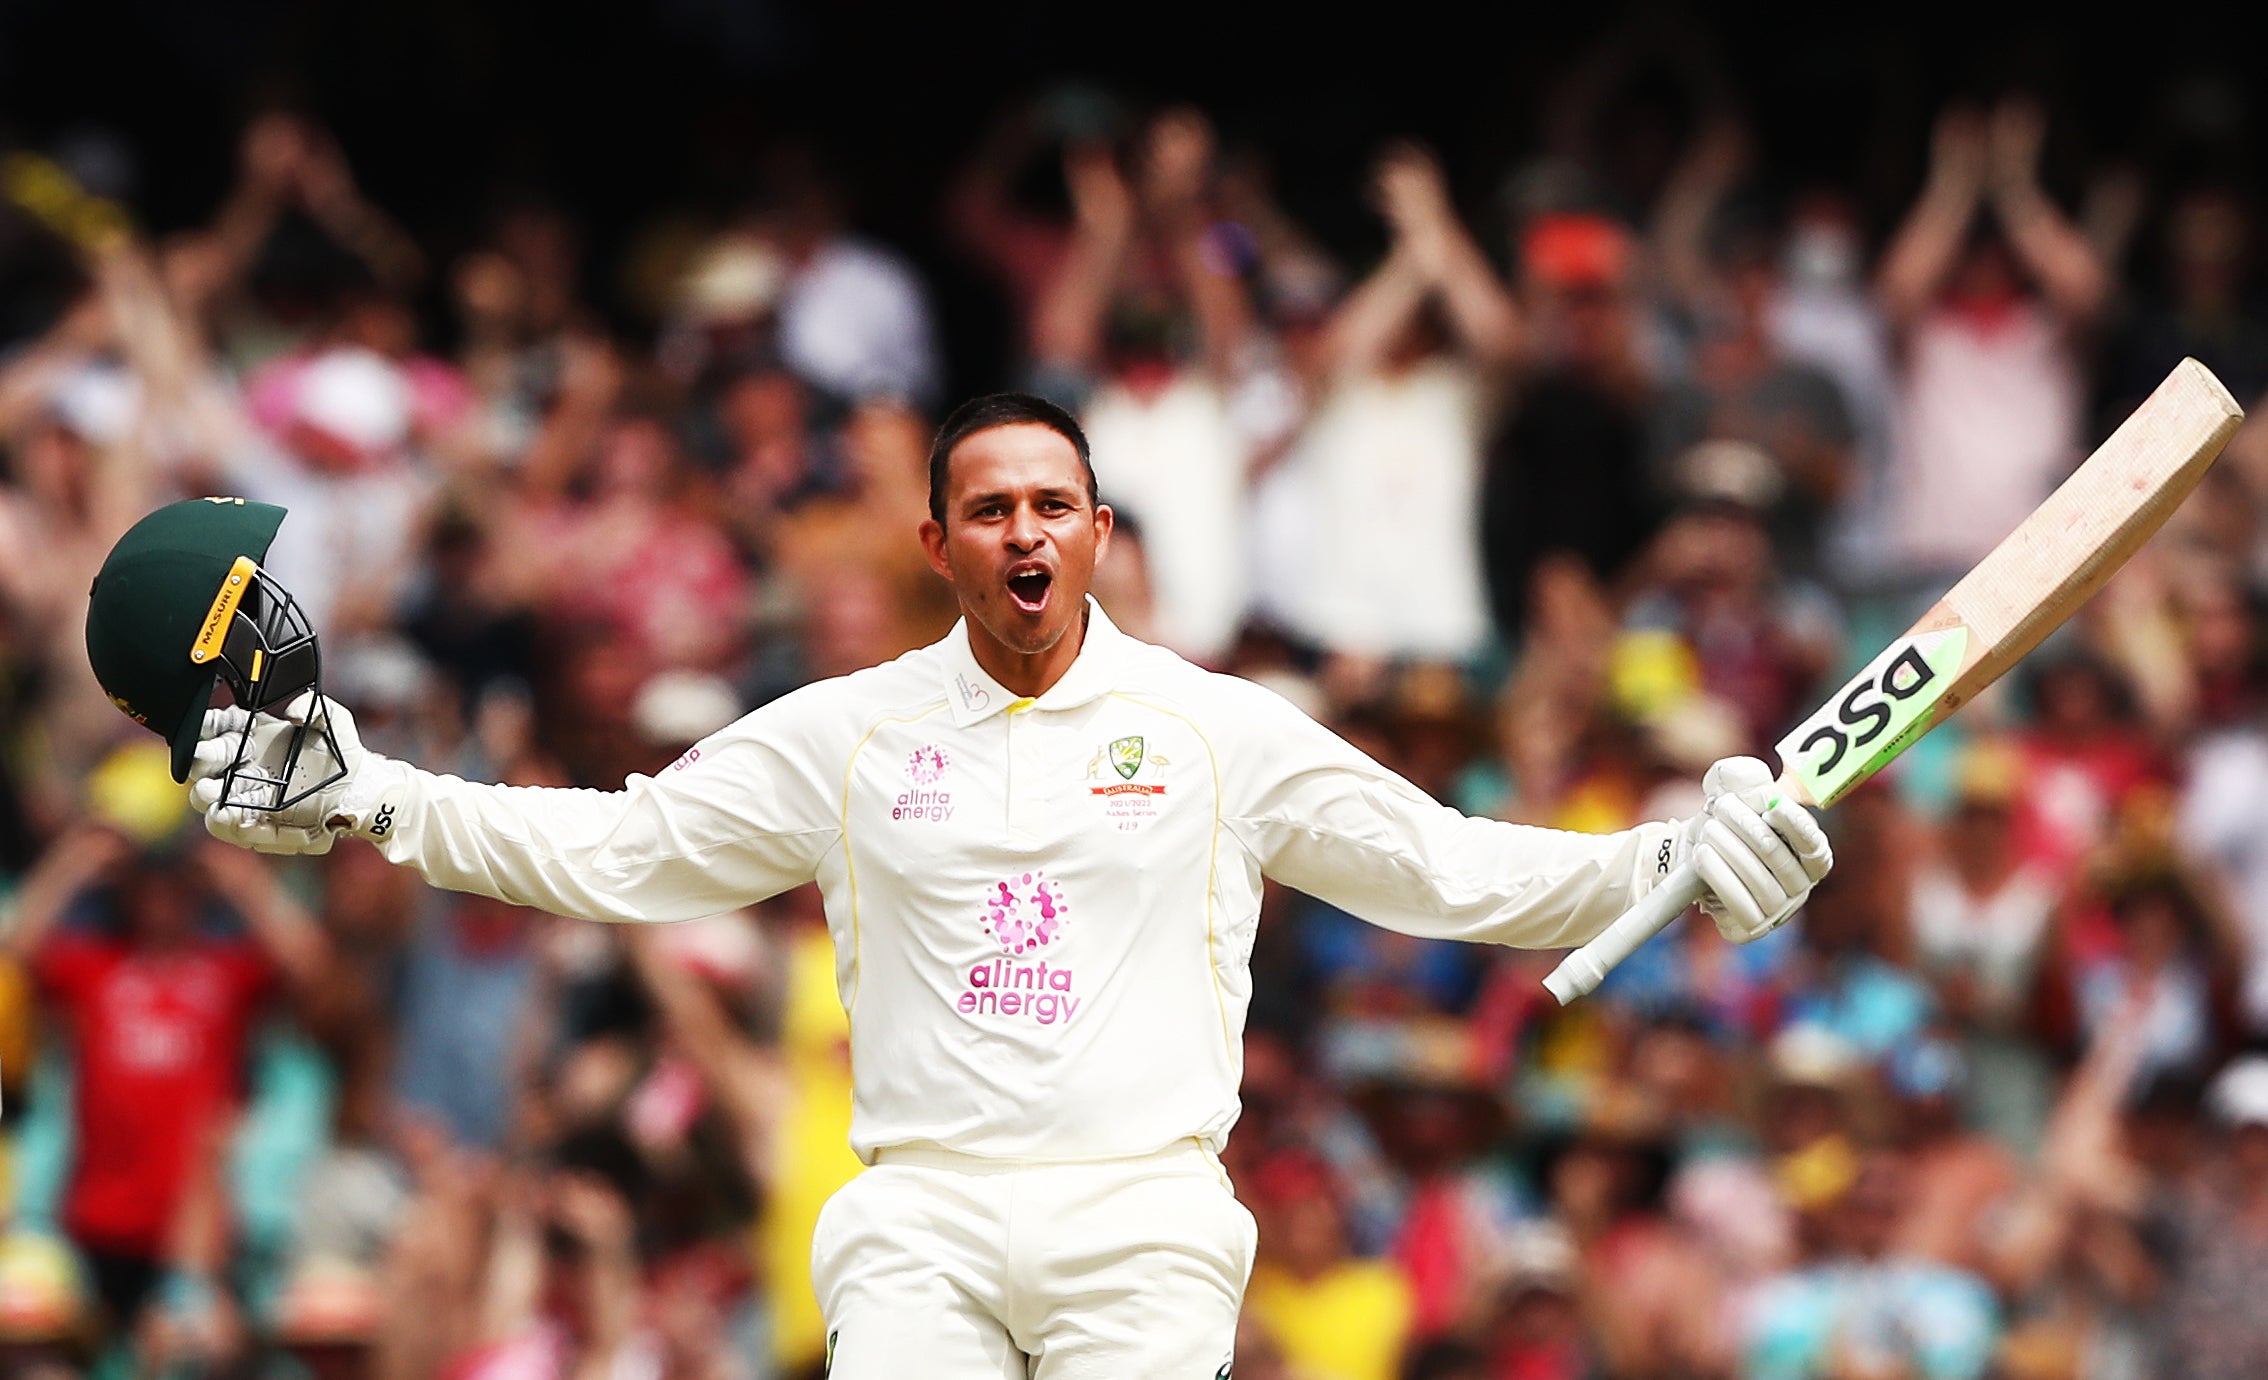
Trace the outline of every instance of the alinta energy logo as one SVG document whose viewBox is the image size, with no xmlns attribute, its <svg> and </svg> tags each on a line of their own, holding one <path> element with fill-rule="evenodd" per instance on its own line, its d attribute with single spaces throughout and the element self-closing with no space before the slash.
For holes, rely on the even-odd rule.
<svg viewBox="0 0 2268 1380">
<path fill-rule="evenodd" d="M 904 771 L 911 787 L 898 795 L 891 814 L 893 820 L 921 820 L 942 822 L 952 817 L 953 807 L 950 791 L 938 787 L 951 765 L 949 756 L 935 744 L 923 744 L 910 754 Z"/>
<path fill-rule="evenodd" d="M 976 963 L 966 974 L 966 987 L 955 1004 L 963 1015 L 1013 1018 L 1048 1027 L 1071 1020 L 1082 1001 L 1073 994 L 1074 979 L 1071 967 L 1051 964 L 1038 956 L 1046 952 L 1060 953 L 1071 909 L 1060 885 L 1037 870 L 995 882 L 985 899 L 978 919 L 983 929 L 998 945 L 1004 957 Z"/>
</svg>

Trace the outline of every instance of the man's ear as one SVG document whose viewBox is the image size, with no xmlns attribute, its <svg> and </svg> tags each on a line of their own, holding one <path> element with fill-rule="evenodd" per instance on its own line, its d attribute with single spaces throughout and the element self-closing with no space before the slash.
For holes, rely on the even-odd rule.
<svg viewBox="0 0 2268 1380">
<path fill-rule="evenodd" d="M 933 570 L 948 582 L 952 581 L 952 572 L 946 550 L 944 526 L 935 518 L 927 518 L 920 523 L 918 533 L 923 550 Z"/>
<path fill-rule="evenodd" d="M 1098 565 L 1108 554 L 1111 542 L 1111 536 L 1115 529 L 1115 514 L 1110 506 L 1103 504 L 1097 506 L 1095 513 L 1096 542 L 1096 561 Z"/>
</svg>

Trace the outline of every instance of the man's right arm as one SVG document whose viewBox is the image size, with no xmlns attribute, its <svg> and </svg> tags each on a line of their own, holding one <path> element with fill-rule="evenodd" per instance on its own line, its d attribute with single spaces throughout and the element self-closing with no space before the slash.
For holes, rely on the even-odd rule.
<svg viewBox="0 0 2268 1380">
<path fill-rule="evenodd" d="M 193 774 L 193 795 L 215 836 L 264 851 L 321 852 L 341 833 L 365 837 L 391 861 L 414 867 L 433 884 L 571 916 L 608 921 L 668 921 L 720 913 L 807 882 L 840 832 L 823 766 L 824 701 L 805 692 L 783 698 L 719 732 L 655 777 L 632 776 L 619 791 L 495 786 L 432 773 L 361 750 L 349 717 L 333 705 L 333 728 L 349 768 L 346 779 L 288 811 L 252 811 L 219 803 L 220 781 L 245 722 L 232 712 L 212 714 Z M 283 732 L 283 721 L 268 717 L 253 720 L 253 753 Z"/>
</svg>

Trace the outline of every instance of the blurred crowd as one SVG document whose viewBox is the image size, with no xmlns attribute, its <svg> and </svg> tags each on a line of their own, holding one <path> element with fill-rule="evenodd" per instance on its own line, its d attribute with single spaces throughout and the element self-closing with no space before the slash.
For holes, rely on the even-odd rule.
<svg viewBox="0 0 2268 1380">
<path fill-rule="evenodd" d="M 359 188 L 349 150 L 301 115 L 253 119 L 207 224 L 154 234 L 114 180 L 127 151 L 96 139 L 0 160 L 0 261 L 41 264 L 59 307 L 0 356 L 0 1212 L 0 1372 L 39 1375 L 807 1378 L 824 1367 L 807 1247 L 819 1204 L 851 1174 L 845 1022 L 814 893 L 687 925 L 617 930 L 431 890 L 357 843 L 287 866 L 208 843 L 152 738 L 104 703 L 80 646 L 88 580 L 121 530 L 162 501 L 236 492 L 290 508 L 269 563 L 322 632 L 326 681 L 377 750 L 479 780 L 612 788 L 780 693 L 935 640 L 955 614 L 912 539 L 948 378 L 1042 393 L 1078 411 L 1120 533 L 1097 593 L 1122 627 L 1278 689 L 1445 802 L 1511 820 L 1594 831 L 1691 811 L 1707 763 L 1772 742 L 2014 526 L 2187 353 L 2250 404 L 2268 389 L 2255 184 L 2206 157 L 2178 176 L 2064 157 L 2050 109 L 2017 91 L 1941 110 L 1896 205 L 1783 176 L 1726 101 L 1654 145 L 1614 135 L 1619 74 L 1606 62 L 1570 80 L 1540 145 L 1513 166 L 1453 169 L 1415 143 L 1387 146 L 1338 193 L 1376 216 L 1369 253 L 1327 244 L 1285 207 L 1264 151 L 1228 140 L 1204 114 L 1067 86 L 1007 113 L 952 177 L 936 223 L 1017 328 L 1005 361 L 949 361 L 932 283 L 850 214 L 856 170 L 782 141 L 713 215 L 658 210 L 616 262 L 593 264 L 574 217 L 537 197 L 511 201 L 463 243 L 413 235 Z M 1537 985 L 1553 956 L 1410 940 L 1282 890 L 1268 896 L 1230 1171 L 1262 1230 L 1236 1369 L 1239 1380 L 1583 1380 L 1587 1377 L 2100 1380 L 2268 1375 L 2268 879 L 2268 430 L 2248 429 L 2162 536 L 2025 666 L 1831 815 L 1839 866 L 1794 924 L 1738 951 L 1688 920 L 1564 1012 Z"/>
</svg>

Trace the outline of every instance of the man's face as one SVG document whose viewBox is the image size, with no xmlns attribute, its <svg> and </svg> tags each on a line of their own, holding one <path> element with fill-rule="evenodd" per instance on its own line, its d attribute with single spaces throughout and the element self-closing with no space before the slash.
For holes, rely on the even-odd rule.
<svg viewBox="0 0 2268 1380">
<path fill-rule="evenodd" d="M 1085 473 L 1071 441 L 1046 426 L 1021 422 L 971 434 L 954 447 L 948 466 L 944 521 L 925 520 L 920 534 L 931 565 L 952 584 L 964 613 L 1010 652 L 1026 656 L 1046 652 L 1080 622 L 1096 564 L 1107 550 L 1113 521 L 1111 510 L 1090 502 Z"/>
</svg>

